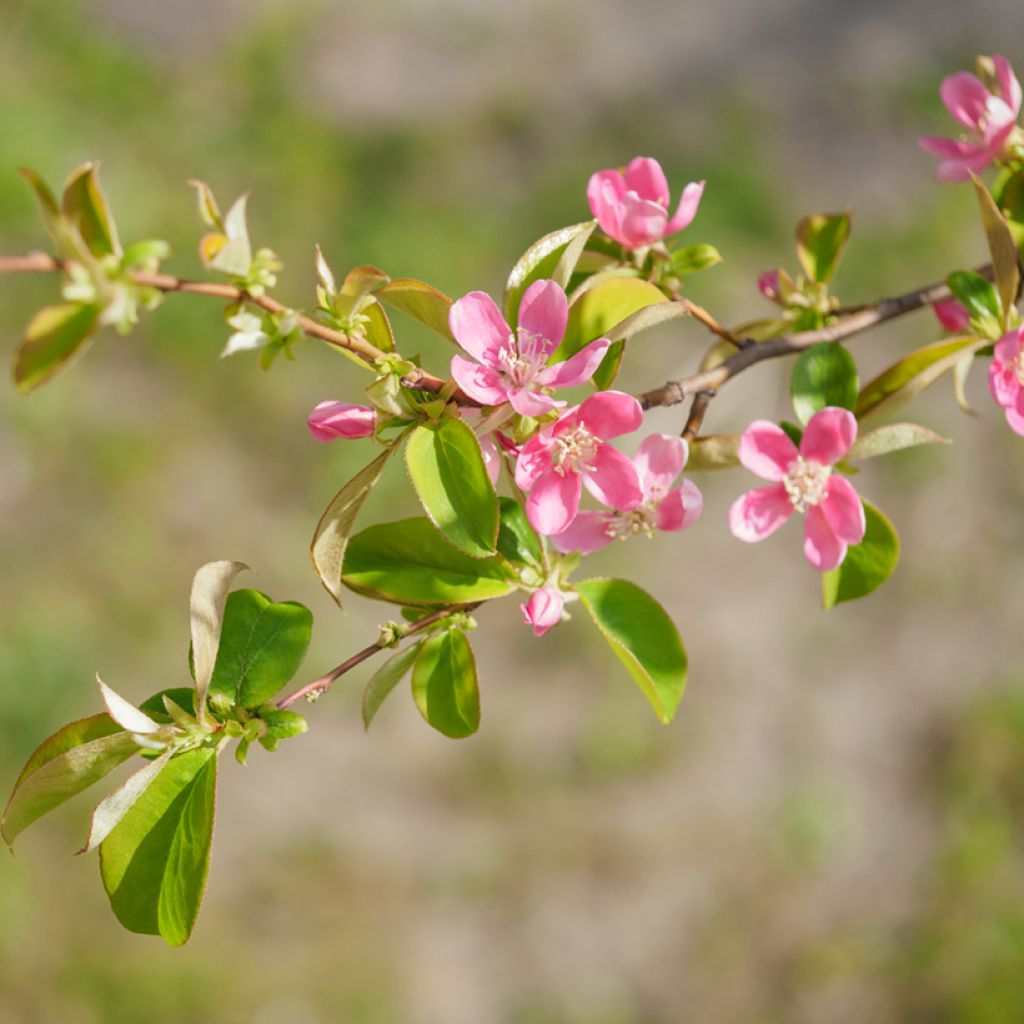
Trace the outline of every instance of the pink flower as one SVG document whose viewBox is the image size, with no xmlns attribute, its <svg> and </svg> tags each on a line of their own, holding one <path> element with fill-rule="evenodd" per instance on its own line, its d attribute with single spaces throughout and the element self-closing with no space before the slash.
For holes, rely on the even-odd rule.
<svg viewBox="0 0 1024 1024">
<path fill-rule="evenodd" d="M 758 288 L 761 294 L 767 299 L 774 302 L 778 301 L 780 294 L 779 271 L 777 270 L 762 273 L 758 280 Z"/>
<path fill-rule="evenodd" d="M 805 428 L 799 450 L 781 428 L 768 421 L 754 421 L 741 436 L 738 459 L 745 467 L 774 484 L 745 493 L 731 507 L 729 517 L 731 531 L 738 539 L 748 542 L 760 541 L 773 533 L 796 511 L 804 514 L 804 552 L 811 565 L 822 571 L 833 569 L 844 560 L 848 545 L 861 543 L 866 527 L 864 509 L 857 492 L 846 478 L 833 472 L 832 468 L 847 452 L 857 435 L 857 420 L 847 409 L 828 407 L 816 412 Z"/>
<path fill-rule="evenodd" d="M 338 401 L 325 401 L 317 405 L 307 419 L 307 424 L 314 437 L 321 441 L 330 441 L 338 438 L 355 439 L 371 436 L 375 430 L 377 414 L 374 409 Z"/>
<path fill-rule="evenodd" d="M 923 148 L 941 158 L 936 175 L 940 181 L 963 181 L 968 179 L 970 170 L 978 174 L 999 157 L 1014 129 L 1022 103 L 1021 87 L 1008 61 L 1002 56 L 992 56 L 995 75 L 994 92 L 973 74 L 962 72 L 946 77 L 939 92 L 949 112 L 968 132 L 957 139 L 934 137 L 921 138 L 920 144 Z"/>
<path fill-rule="evenodd" d="M 496 406 L 508 401 L 516 412 L 523 416 L 537 417 L 566 404 L 549 397 L 549 390 L 582 384 L 594 374 L 610 344 L 606 338 L 596 339 L 566 361 L 547 366 L 548 359 L 563 339 L 567 325 L 568 305 L 564 290 L 552 280 L 533 282 L 524 294 L 519 308 L 517 331 L 511 330 L 491 297 L 480 291 L 467 294 L 452 305 L 449 317 L 451 330 L 459 345 L 477 361 L 454 355 L 451 365 L 452 376 L 467 395 L 485 405 Z"/>
<path fill-rule="evenodd" d="M 1004 410 L 1008 424 L 1018 434 L 1024 436 L 1024 327 L 1005 333 L 995 346 L 993 358 L 989 371 L 989 387 L 996 402 Z"/>
<path fill-rule="evenodd" d="M 546 586 L 534 590 L 526 604 L 520 605 L 520 609 L 523 613 L 525 623 L 533 627 L 534 636 L 541 636 L 554 626 L 559 624 L 562 619 L 562 613 L 565 601 L 563 594 L 555 587 Z"/>
<path fill-rule="evenodd" d="M 518 457 L 515 474 L 516 485 L 527 494 L 526 510 L 529 521 L 540 534 L 551 535 L 563 532 L 577 515 L 583 484 L 601 502 L 615 509 L 631 509 L 641 503 L 643 495 L 636 469 L 628 457 L 607 443 L 609 439 L 629 433 L 638 428 L 643 416 L 639 402 L 629 395 L 614 390 L 594 394 L 555 423 L 546 425 L 524 445 Z"/>
<path fill-rule="evenodd" d="M 957 300 L 952 298 L 932 304 L 936 316 L 944 330 L 951 333 L 963 333 L 969 328 L 970 318 L 969 311 Z"/>
<path fill-rule="evenodd" d="M 669 187 L 659 162 L 651 158 L 635 157 L 624 170 L 606 169 L 592 175 L 588 185 L 587 194 L 592 213 L 605 233 L 626 247 L 637 248 L 654 244 L 688 226 L 696 214 L 705 182 L 691 182 L 684 188 L 675 214 L 669 218 Z"/>
<path fill-rule="evenodd" d="M 693 481 L 685 480 L 676 488 L 672 488 L 673 483 L 686 464 L 689 446 L 681 437 L 655 433 L 643 441 L 633 462 L 641 486 L 642 500 L 635 506 L 610 512 L 596 511 L 581 511 L 566 530 L 552 538 L 555 546 L 561 552 L 579 551 L 587 555 L 617 539 L 625 539 L 640 532 L 653 537 L 655 530 L 676 531 L 692 525 L 701 514 L 703 498 Z"/>
</svg>

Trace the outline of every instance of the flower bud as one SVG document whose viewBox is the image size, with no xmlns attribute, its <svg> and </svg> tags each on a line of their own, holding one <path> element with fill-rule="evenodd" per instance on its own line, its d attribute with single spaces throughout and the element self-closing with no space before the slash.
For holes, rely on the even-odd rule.
<svg viewBox="0 0 1024 1024">
<path fill-rule="evenodd" d="M 532 593 L 527 603 L 520 606 L 526 624 L 531 625 L 535 636 L 541 636 L 551 628 L 561 622 L 564 603 L 564 596 L 556 587 L 541 587 Z"/>
<path fill-rule="evenodd" d="M 376 411 L 370 408 L 337 401 L 326 401 L 317 405 L 307 419 L 307 424 L 314 437 L 322 441 L 330 441 L 338 438 L 355 439 L 371 436 L 374 432 L 376 424 Z"/>
</svg>

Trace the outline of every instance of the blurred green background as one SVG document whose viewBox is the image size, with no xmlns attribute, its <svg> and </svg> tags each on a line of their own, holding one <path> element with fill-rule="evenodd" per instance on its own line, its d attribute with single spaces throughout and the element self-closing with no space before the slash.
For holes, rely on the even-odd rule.
<svg viewBox="0 0 1024 1024">
<path fill-rule="evenodd" d="M 991 405 L 978 368 L 968 388 L 981 416 L 962 417 L 945 382 L 919 402 L 915 418 L 957 439 L 954 447 L 896 455 L 864 470 L 857 486 L 892 515 L 905 539 L 897 577 L 869 601 L 823 614 L 793 526 L 753 549 L 733 541 L 724 523 L 728 503 L 751 482 L 740 473 L 704 478 L 705 518 L 693 531 L 595 555 L 595 572 L 631 574 L 662 600 L 681 627 L 691 655 L 690 687 L 674 726 L 664 729 L 578 619 L 534 643 L 510 600 L 478 615 L 484 720 L 478 736 L 455 744 L 429 731 L 401 691 L 363 735 L 357 672 L 311 712 L 311 734 L 241 768 L 225 764 L 210 889 L 195 937 L 183 951 L 122 932 L 107 909 L 93 858 L 73 858 L 85 830 L 89 801 L 76 802 L 30 832 L 0 868 L 0 1024 L 170 1024 L 177 1021 L 575 1024 L 832 1022 L 994 1024 L 1024 1021 L 1024 665 L 1019 621 L 1024 449 Z M 854 240 L 836 288 L 851 303 L 914 287 L 985 256 L 967 189 L 936 184 L 915 136 L 951 128 L 936 96 L 940 78 L 996 47 L 1024 68 L 1024 11 L 1015 1 L 681 5 L 664 0 L 491 4 L 469 0 L 388 0 L 372 7 L 324 2 L 5 0 L 0 7 L 0 253 L 44 245 L 30 200 L 14 171 L 29 163 L 56 183 L 81 160 L 98 158 L 125 238 L 168 237 L 177 273 L 199 275 L 191 176 L 209 180 L 223 202 L 249 188 L 253 236 L 285 257 L 280 296 L 311 305 L 313 242 L 320 242 L 337 271 L 367 261 L 454 293 L 500 288 L 513 260 L 540 233 L 585 218 L 589 172 L 645 153 L 661 159 L 674 186 L 706 177 L 707 193 L 687 239 L 716 243 L 727 262 L 693 279 L 690 294 L 733 324 L 765 312 L 754 283 L 761 269 L 793 264 L 791 225 L 812 209 L 856 208 Z M 265 375 L 251 357 L 217 360 L 226 333 L 215 303 L 175 296 L 128 339 L 104 335 L 82 365 L 25 401 L 8 386 L 0 404 L 0 768 L 4 782 L 48 730 L 97 706 L 93 672 L 136 699 L 186 678 L 188 582 L 201 561 L 238 557 L 259 569 L 254 586 L 311 605 L 318 623 L 303 678 L 315 676 L 371 637 L 385 610 L 354 599 L 343 617 L 317 587 L 305 555 L 315 517 L 370 449 L 312 442 L 303 419 L 324 398 L 358 399 L 363 382 L 346 360 L 310 344 Z M 639 391 L 692 368 L 707 339 L 686 325 L 636 344 L 622 386 Z M 786 415 L 784 366 L 741 379 L 712 406 L 708 430 L 739 430 L 751 417 Z M 938 330 L 925 313 L 855 342 L 865 377 Z M 5 359 L 34 309 L 53 299 L 55 280 L 0 279 Z M 444 369 L 444 346 L 398 320 L 400 346 Z M 397 471 L 367 509 L 391 517 L 413 508 Z M 679 430 L 682 410 L 652 415 L 654 429 Z"/>
</svg>

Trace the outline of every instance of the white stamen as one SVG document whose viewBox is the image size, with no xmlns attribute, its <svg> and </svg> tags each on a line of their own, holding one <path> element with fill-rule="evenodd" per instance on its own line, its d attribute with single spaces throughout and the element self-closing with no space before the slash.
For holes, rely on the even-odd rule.
<svg viewBox="0 0 1024 1024">
<path fill-rule="evenodd" d="M 793 508 L 803 514 L 808 507 L 817 506 L 827 495 L 827 482 L 832 472 L 832 467 L 798 456 L 789 466 L 788 471 L 782 482 Z"/>
<path fill-rule="evenodd" d="M 578 473 L 586 471 L 593 471 L 592 461 L 595 457 L 600 443 L 584 426 L 580 425 L 562 435 L 555 438 L 553 443 L 554 449 L 552 454 L 555 471 L 564 476 L 569 472 Z"/>
</svg>

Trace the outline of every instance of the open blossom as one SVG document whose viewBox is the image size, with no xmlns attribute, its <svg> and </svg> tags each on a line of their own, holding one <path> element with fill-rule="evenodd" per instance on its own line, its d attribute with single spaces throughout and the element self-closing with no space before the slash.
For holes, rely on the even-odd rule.
<svg viewBox="0 0 1024 1024">
<path fill-rule="evenodd" d="M 561 622 L 563 609 L 565 601 L 564 596 L 558 588 L 547 586 L 535 589 L 526 603 L 519 606 L 523 614 L 525 623 L 532 626 L 534 636 L 541 636 L 554 626 Z"/>
<path fill-rule="evenodd" d="M 970 322 L 970 312 L 957 300 L 953 298 L 934 303 L 933 307 L 934 313 L 945 331 L 957 334 L 967 332 Z"/>
<path fill-rule="evenodd" d="M 990 390 L 998 405 L 1004 410 L 1008 424 L 1018 434 L 1024 436 L 1024 327 L 1005 333 L 995 346 L 988 377 Z"/>
<path fill-rule="evenodd" d="M 941 158 L 935 175 L 942 181 L 963 181 L 969 179 L 969 172 L 980 173 L 998 158 L 1014 131 L 1022 103 L 1022 89 L 1008 61 L 1003 56 L 993 56 L 994 91 L 973 74 L 961 72 L 945 78 L 939 92 L 951 116 L 967 131 L 959 139 L 928 137 L 920 139 L 921 147 Z"/>
<path fill-rule="evenodd" d="M 799 449 L 779 426 L 767 421 L 754 421 L 741 436 L 738 455 L 741 464 L 757 475 L 773 482 L 771 486 L 753 490 L 740 497 L 731 507 L 729 515 L 730 530 L 740 541 L 757 542 L 773 534 L 795 511 L 804 514 L 804 552 L 811 565 L 823 572 L 837 567 L 845 557 L 848 545 L 861 543 L 866 528 L 865 513 L 857 492 L 847 479 L 833 471 L 833 466 L 844 456 L 857 437 L 857 420 L 847 409 L 827 407 L 814 414 L 804 430 Z"/>
<path fill-rule="evenodd" d="M 642 501 L 631 508 L 616 508 L 612 511 L 581 511 L 564 532 L 552 538 L 555 547 L 562 552 L 578 551 L 587 555 L 617 539 L 624 539 L 640 533 L 653 536 L 656 530 L 669 531 L 680 530 L 695 523 L 701 512 L 703 500 L 700 490 L 692 481 L 683 480 L 678 487 L 671 487 L 688 459 L 688 442 L 677 436 L 656 433 L 643 441 L 633 461 L 640 485 Z"/>
<path fill-rule="evenodd" d="M 565 530 L 577 515 L 583 485 L 603 504 L 618 509 L 631 509 L 641 503 L 643 495 L 635 467 L 627 456 L 606 442 L 610 439 L 632 432 L 640 426 L 643 416 L 639 402 L 630 395 L 614 391 L 604 391 L 591 396 L 556 422 L 544 426 L 523 446 L 517 461 L 515 476 L 517 486 L 528 494 L 526 509 L 528 520 L 543 535 L 558 534 Z"/>
<path fill-rule="evenodd" d="M 377 414 L 375 409 L 338 401 L 325 401 L 317 405 L 307 419 L 307 424 L 314 437 L 322 441 L 329 441 L 340 438 L 353 439 L 371 436 L 375 430 Z"/>
<path fill-rule="evenodd" d="M 668 183 L 660 164 L 652 158 L 635 157 L 624 170 L 608 169 L 593 173 L 588 184 L 587 194 L 592 213 L 605 233 L 626 247 L 635 248 L 652 245 L 688 226 L 696 214 L 704 187 L 705 181 L 689 183 L 684 189 L 675 213 L 669 215 L 670 197 Z"/>
<path fill-rule="evenodd" d="M 596 339 L 567 360 L 548 366 L 548 360 L 563 339 L 567 325 L 568 305 L 564 290 L 554 281 L 540 280 L 530 285 L 521 299 L 516 332 L 511 330 L 492 298 L 484 292 L 472 292 L 456 301 L 451 308 L 449 318 L 451 331 L 458 343 L 473 359 L 454 355 L 451 365 L 452 376 L 467 395 L 485 405 L 496 406 L 508 401 L 520 416 L 538 417 L 567 403 L 550 398 L 550 390 L 581 384 L 593 376 L 610 344 L 606 338 Z"/>
</svg>

